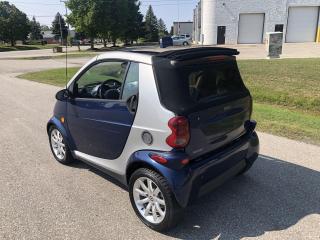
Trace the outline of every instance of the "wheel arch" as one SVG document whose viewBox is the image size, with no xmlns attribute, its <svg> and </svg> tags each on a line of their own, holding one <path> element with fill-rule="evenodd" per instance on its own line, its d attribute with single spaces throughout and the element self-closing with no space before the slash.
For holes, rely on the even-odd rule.
<svg viewBox="0 0 320 240">
<path fill-rule="evenodd" d="M 167 182 L 176 199 L 180 206 L 184 207 L 187 205 L 183 203 L 177 194 L 177 190 L 180 188 L 175 185 L 180 185 L 184 178 L 185 173 L 182 171 L 177 171 L 161 164 L 156 162 L 149 157 L 150 153 L 154 153 L 156 151 L 146 150 L 142 150 L 136 152 L 132 154 L 128 161 L 126 170 L 125 175 L 125 182 L 129 187 L 130 178 L 135 171 L 140 168 L 147 168 L 154 171 L 163 177 Z"/>
<path fill-rule="evenodd" d="M 52 126 L 56 126 L 54 123 L 50 122 L 48 122 L 47 125 L 46 129 L 47 131 L 48 136 L 49 135 L 49 131 Z"/>
<path fill-rule="evenodd" d="M 162 176 L 164 177 L 162 173 L 156 168 L 150 164 L 146 162 L 142 161 L 135 161 L 128 165 L 126 172 L 126 184 L 129 185 L 129 182 L 132 175 L 135 171 L 141 168 L 146 168 L 152 170 L 156 172 Z"/>
<path fill-rule="evenodd" d="M 49 136 L 49 131 L 52 126 L 56 127 L 61 133 L 63 136 L 66 142 L 66 143 L 71 151 L 71 152 L 75 149 L 74 146 L 73 142 L 71 141 L 68 133 L 66 128 L 65 127 L 63 123 L 55 117 L 52 117 L 48 122 L 46 127 L 47 133 Z"/>
</svg>

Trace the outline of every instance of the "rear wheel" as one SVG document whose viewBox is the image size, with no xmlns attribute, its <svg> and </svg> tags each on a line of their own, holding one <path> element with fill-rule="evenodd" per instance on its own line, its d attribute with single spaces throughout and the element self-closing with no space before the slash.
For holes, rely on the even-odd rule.
<svg viewBox="0 0 320 240">
<path fill-rule="evenodd" d="M 188 42 L 184 42 L 183 45 L 184 46 L 188 46 L 189 45 Z"/>
<path fill-rule="evenodd" d="M 177 223 L 181 216 L 181 207 L 177 203 L 173 194 L 168 185 L 166 180 L 162 176 L 156 172 L 146 168 L 142 168 L 135 171 L 130 179 L 129 188 L 129 192 L 131 204 L 140 220 L 149 227 L 157 231 L 164 231 L 174 227 Z"/>
<path fill-rule="evenodd" d="M 63 164 L 68 164 L 74 161 L 74 160 L 70 151 L 66 143 L 62 134 L 55 126 L 51 126 L 49 130 L 49 137 L 50 147 L 52 152 L 54 156 L 57 161 Z"/>
<path fill-rule="evenodd" d="M 246 174 L 251 168 L 252 167 L 254 162 L 251 162 L 247 161 L 246 164 L 245 168 L 238 173 L 239 176 L 242 175 Z"/>
</svg>

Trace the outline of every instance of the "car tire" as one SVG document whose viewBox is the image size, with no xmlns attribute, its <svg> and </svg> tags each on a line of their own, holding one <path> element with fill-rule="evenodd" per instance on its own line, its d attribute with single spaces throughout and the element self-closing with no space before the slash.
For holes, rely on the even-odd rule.
<svg viewBox="0 0 320 240">
<path fill-rule="evenodd" d="M 183 42 L 183 46 L 188 46 L 190 44 L 187 42 Z"/>
<path fill-rule="evenodd" d="M 182 208 L 178 204 L 165 178 L 158 173 L 152 170 L 145 168 L 140 168 L 134 172 L 130 178 L 129 185 L 129 194 L 131 203 L 134 210 L 136 214 L 143 223 L 152 229 L 161 232 L 166 231 L 174 227 L 178 223 L 182 216 Z M 149 189 L 149 184 L 151 180 L 151 188 L 154 191 L 147 191 L 145 188 Z M 147 199 L 149 199 L 145 202 L 140 204 L 139 201 L 143 202 Z M 141 182 L 144 184 L 144 188 L 140 187 L 142 187 Z M 141 200 L 141 196 L 146 197 Z M 142 191 L 144 193 L 141 195 Z M 148 205 L 151 204 L 151 207 Z"/>
<path fill-rule="evenodd" d="M 50 148 L 54 157 L 59 163 L 67 165 L 71 163 L 75 160 L 74 159 L 69 148 L 64 139 L 63 135 L 57 127 L 53 126 L 52 125 L 49 129 L 49 138 Z"/>
<path fill-rule="evenodd" d="M 254 163 L 255 162 L 248 162 L 247 160 L 245 168 L 238 173 L 238 177 L 239 176 L 246 174 L 252 167 Z"/>
</svg>

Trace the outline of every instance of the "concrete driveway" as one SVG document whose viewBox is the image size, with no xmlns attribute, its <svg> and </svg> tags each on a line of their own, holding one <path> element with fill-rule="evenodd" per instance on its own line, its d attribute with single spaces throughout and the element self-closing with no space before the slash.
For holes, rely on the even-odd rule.
<svg viewBox="0 0 320 240">
<path fill-rule="evenodd" d="M 16 51 L 0 52 L 0 59 L 17 58 L 40 57 L 45 56 L 56 56 L 65 54 L 63 53 L 53 53 L 53 50 L 51 49 L 42 49 L 40 50 L 34 50 L 20 51 Z M 78 47 L 74 46 L 72 47 L 68 47 L 68 51 L 77 51 L 78 49 Z M 90 47 L 88 46 L 81 46 L 81 50 L 83 51 L 88 49 Z M 64 50 L 65 52 L 65 47 Z"/>
<path fill-rule="evenodd" d="M 285 43 L 283 46 L 283 53 L 280 58 L 320 58 L 320 43 Z M 266 46 L 263 44 L 240 44 L 236 45 L 219 45 L 218 47 L 234 48 L 239 50 L 240 54 L 237 58 L 240 59 L 266 59 L 267 57 Z M 145 46 L 143 47 L 133 47 L 130 49 L 142 49 L 152 51 L 152 50 L 159 51 L 163 51 L 173 49 L 182 48 L 186 47 L 169 47 L 164 49 L 157 47 L 151 47 Z M 191 47 L 197 47 L 200 45 L 195 45 Z"/>
<path fill-rule="evenodd" d="M 0 61 L 0 175 L 0 239 L 150 239 L 294 239 L 320 239 L 320 147 L 294 141 L 266 134 L 260 133 L 261 145 L 261 155 L 252 169 L 247 175 L 238 177 L 225 184 L 209 195 L 201 199 L 186 210 L 183 222 L 175 229 L 165 234 L 161 234 L 148 229 L 138 220 L 131 207 L 127 192 L 106 175 L 80 162 L 68 167 L 58 164 L 51 155 L 46 134 L 46 123 L 51 115 L 55 100 L 54 95 L 60 88 L 14 78 L 16 74 L 26 70 L 30 71 L 40 68 L 50 68 L 60 66 L 64 61 L 43 60 L 37 64 L 33 61 L 13 61 L 8 64 Z"/>
<path fill-rule="evenodd" d="M 283 46 L 283 53 L 280 58 L 316 58 L 320 57 L 320 43 L 285 43 Z M 236 45 L 220 45 L 219 47 L 237 48 L 240 52 L 239 59 L 266 59 L 266 48 L 264 44 L 240 44 Z M 64 55 L 64 53 L 53 53 L 51 49 L 44 49 L 42 50 L 19 51 L 5 52 L 0 52 L 0 60 L 9 59 L 33 57 L 42 57 L 44 56 L 49 57 L 53 56 Z M 127 47 L 126 50 L 135 50 L 158 51 L 160 52 L 172 49 L 183 48 L 187 47 L 170 47 L 163 49 L 157 46 L 135 46 L 133 47 Z M 69 47 L 69 51 L 77 51 L 77 47 Z M 86 50 L 90 47 L 86 46 L 81 46 L 82 51 Z M 191 47 L 197 47 L 196 45 Z M 104 52 L 100 52 L 101 54 Z"/>
<path fill-rule="evenodd" d="M 283 52 L 281 56 L 281 58 L 319 58 L 320 56 L 320 44 L 318 43 L 285 43 L 283 46 Z M 266 46 L 263 44 L 248 45 L 244 44 L 241 44 L 237 45 L 225 45 L 225 47 L 229 47 L 238 49 L 240 52 L 239 59 L 266 59 L 267 55 L 266 54 Z"/>
</svg>

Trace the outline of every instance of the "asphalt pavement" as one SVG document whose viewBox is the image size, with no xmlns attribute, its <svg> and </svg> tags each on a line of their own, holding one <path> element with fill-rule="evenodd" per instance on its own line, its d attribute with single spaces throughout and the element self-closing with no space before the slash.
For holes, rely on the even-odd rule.
<svg viewBox="0 0 320 240">
<path fill-rule="evenodd" d="M 0 235 L 0 239 L 152 239 L 293 239 L 320 239 L 320 147 L 262 133 L 259 133 L 261 144 L 261 155 L 249 173 L 231 180 L 210 194 L 199 200 L 185 211 L 184 219 L 178 227 L 165 234 L 155 232 L 147 228 L 139 221 L 131 207 L 127 192 L 105 174 L 80 162 L 76 163 L 71 166 L 63 166 L 55 161 L 50 151 L 46 131 L 46 123 L 51 116 L 55 101 L 54 96 L 59 88 L 13 77 L 22 72 L 63 66 L 63 60 L 24 61 L 20 60 L 0 60 Z M 81 65 L 87 59 L 78 59 L 73 62 L 74 66 Z"/>
</svg>

